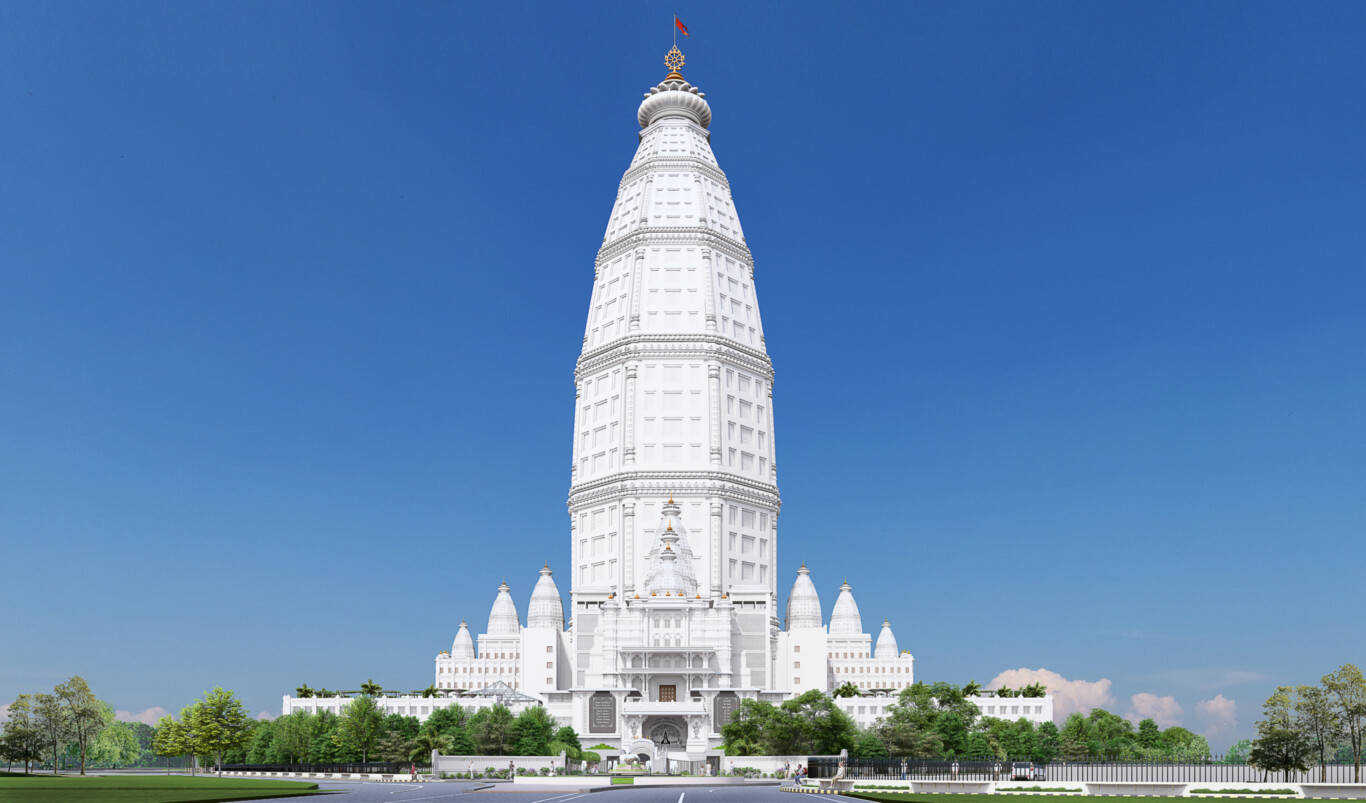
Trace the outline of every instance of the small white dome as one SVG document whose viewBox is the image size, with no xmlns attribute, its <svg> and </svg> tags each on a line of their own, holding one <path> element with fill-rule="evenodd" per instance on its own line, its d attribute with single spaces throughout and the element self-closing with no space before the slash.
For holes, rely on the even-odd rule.
<svg viewBox="0 0 1366 803">
<path fill-rule="evenodd" d="M 829 633 L 833 636 L 850 636 L 863 634 L 860 614 L 856 603 L 852 595 L 851 586 L 846 582 L 840 586 L 840 593 L 833 609 Z"/>
<path fill-rule="evenodd" d="M 786 628 L 790 631 L 798 629 L 818 629 L 823 627 L 823 617 L 820 600 L 816 589 L 809 577 L 810 570 L 803 564 L 799 569 L 788 599 L 786 609 Z"/>
<path fill-rule="evenodd" d="M 475 650 L 472 638 L 467 626 L 466 622 L 462 620 L 460 627 L 453 643 L 451 654 L 453 658 L 458 660 L 467 659 L 473 659 L 475 656 Z"/>
<path fill-rule="evenodd" d="M 877 640 L 874 657 L 877 659 L 896 659 L 899 654 L 897 643 L 890 626 L 889 622 L 885 620 L 880 634 Z"/>
<path fill-rule="evenodd" d="M 564 630 L 564 614 L 562 600 L 552 576 L 552 572 L 546 564 L 540 572 L 540 577 L 532 593 L 528 610 L 528 629 L 548 629 L 559 631 Z"/>
<path fill-rule="evenodd" d="M 682 79 L 667 79 L 651 89 L 642 102 L 638 111 L 638 122 L 643 129 L 657 120 L 667 117 L 682 117 L 707 129 L 711 121 L 711 111 L 703 93 Z"/>
<path fill-rule="evenodd" d="M 520 621 L 515 604 L 511 597 L 509 588 L 505 582 L 499 585 L 498 594 L 490 612 L 488 627 L 486 633 L 493 636 L 514 635 L 520 633 Z"/>
</svg>

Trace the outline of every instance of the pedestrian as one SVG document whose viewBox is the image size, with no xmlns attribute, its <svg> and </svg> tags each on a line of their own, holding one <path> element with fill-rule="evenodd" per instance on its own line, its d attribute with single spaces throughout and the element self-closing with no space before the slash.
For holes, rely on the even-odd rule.
<svg viewBox="0 0 1366 803">
<path fill-rule="evenodd" d="M 952 776 L 953 780 L 957 780 L 959 773 L 959 764 L 955 761 L 952 765 Z"/>
<path fill-rule="evenodd" d="M 508 778 L 511 779 L 514 777 L 515 771 L 515 766 L 514 762 L 510 761 L 508 769 Z"/>
<path fill-rule="evenodd" d="M 410 774 L 411 780 L 416 781 L 416 767 L 415 762 L 410 765 Z"/>
</svg>

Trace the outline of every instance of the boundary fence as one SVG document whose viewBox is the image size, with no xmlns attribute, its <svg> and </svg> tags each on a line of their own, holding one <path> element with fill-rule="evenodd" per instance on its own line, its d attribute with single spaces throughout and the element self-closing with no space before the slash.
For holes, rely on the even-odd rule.
<svg viewBox="0 0 1366 803">
<path fill-rule="evenodd" d="M 263 772 L 361 774 L 388 774 L 409 773 L 412 762 L 368 762 L 362 763 L 305 764 L 232 764 L 223 766 L 223 771 L 244 772 Z M 420 763 L 416 765 L 419 772 L 430 772 L 430 765 Z"/>
<path fill-rule="evenodd" d="M 1059 782 L 1104 782 L 1239 783 L 1269 782 L 1320 783 L 1320 768 L 1315 764 L 1308 773 L 1269 773 L 1251 765 L 1216 762 L 1072 762 L 1056 761 L 1051 763 L 1030 762 L 1042 771 L 1043 777 L 1029 779 Z M 846 777 L 873 780 L 912 780 L 1011 781 L 1011 765 L 1028 759 L 968 758 L 954 759 L 880 758 L 851 758 L 846 761 Z M 811 778 L 830 778 L 837 772 L 839 758 L 812 757 L 808 769 Z M 1327 765 L 1327 783 L 1353 783 L 1354 764 L 1332 762 Z"/>
</svg>

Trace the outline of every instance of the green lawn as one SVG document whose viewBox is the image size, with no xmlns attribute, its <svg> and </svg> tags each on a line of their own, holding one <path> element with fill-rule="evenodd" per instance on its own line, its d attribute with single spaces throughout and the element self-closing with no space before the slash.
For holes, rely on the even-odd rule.
<svg viewBox="0 0 1366 803">
<path fill-rule="evenodd" d="M 0 777 L 0 799 L 7 803 L 57 803 L 99 801 L 114 803 L 214 803 L 321 794 L 316 783 L 290 781 L 178 776 L 100 776 L 40 775 L 36 774 L 28 777 L 11 775 Z"/>
</svg>

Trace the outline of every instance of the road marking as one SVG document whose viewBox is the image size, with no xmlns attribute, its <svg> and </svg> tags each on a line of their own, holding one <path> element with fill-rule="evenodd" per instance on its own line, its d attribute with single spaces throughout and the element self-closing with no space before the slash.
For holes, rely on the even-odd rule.
<svg viewBox="0 0 1366 803">
<path fill-rule="evenodd" d="M 686 793 L 680 793 L 680 796 L 677 802 L 678 803 L 682 803 L 684 799 L 684 797 Z"/>
<path fill-rule="evenodd" d="M 577 789 L 576 792 L 571 792 L 532 802 L 535 803 L 547 803 L 550 801 L 563 801 L 572 800 L 586 795 L 577 792 Z"/>
<path fill-rule="evenodd" d="M 424 788 L 421 784 L 402 789 L 398 789 L 390 792 L 389 794 L 395 794 L 408 792 L 422 789 Z"/>
</svg>

